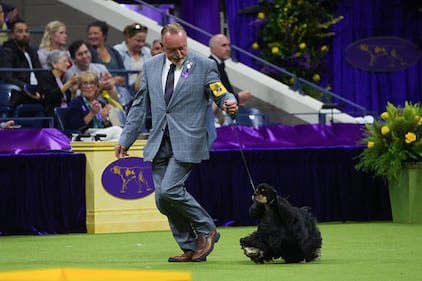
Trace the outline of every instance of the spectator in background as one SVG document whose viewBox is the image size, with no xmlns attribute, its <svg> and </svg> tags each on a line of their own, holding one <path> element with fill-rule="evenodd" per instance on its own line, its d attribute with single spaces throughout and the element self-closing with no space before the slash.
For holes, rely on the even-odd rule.
<svg viewBox="0 0 422 281">
<path fill-rule="evenodd" d="M 15 124 L 14 120 L 7 120 L 9 121 L 1 122 L 0 125 L 0 130 L 7 129 L 13 129 L 15 125 Z"/>
<path fill-rule="evenodd" d="M 119 53 L 110 45 L 106 44 L 108 33 L 109 28 L 106 22 L 102 21 L 94 21 L 88 24 L 87 32 L 87 36 L 90 50 L 92 58 L 92 62 L 102 64 L 107 68 L 109 72 L 112 70 L 125 70 L 125 65 L 124 67 L 123 61 Z M 132 93 L 127 90 L 126 85 L 126 73 L 111 73 L 114 84 L 118 93 L 118 100 L 123 107 L 129 104 L 132 98 Z"/>
<path fill-rule="evenodd" d="M 0 0 L 0 4 L 1 4 L 4 15 L 4 18 L 7 25 L 8 29 L 11 29 L 15 21 L 20 20 L 18 9 L 13 5 L 11 4 L 7 4 Z"/>
<path fill-rule="evenodd" d="M 76 97 L 70 102 L 69 107 L 68 121 L 70 129 L 77 130 L 82 130 L 92 134 L 98 133 L 107 135 L 103 140 L 117 140 L 122 132 L 122 128 L 118 126 L 113 126 L 109 116 L 113 113 L 113 108 L 110 104 L 106 104 L 99 99 L 98 100 L 98 95 L 100 88 L 100 84 L 98 76 L 95 72 L 83 71 L 79 74 L 79 87 L 81 91 L 81 95 Z"/>
<path fill-rule="evenodd" d="M 3 43 L 3 49 L 0 56 L 0 67 L 7 68 L 14 68 L 37 69 L 41 68 L 41 67 L 37 53 L 30 47 L 30 34 L 28 26 L 26 22 L 22 20 L 16 20 L 11 27 L 11 39 Z M 42 103 L 43 98 L 38 89 L 39 72 L 31 71 L 27 71 L 25 72 L 2 72 L 1 78 L 4 82 L 16 85 L 22 90 L 20 91 L 12 90 L 12 95 L 10 99 L 10 106 L 14 107 L 20 104 L 35 103 Z"/>
<path fill-rule="evenodd" d="M 138 74 L 142 72 L 144 62 L 151 57 L 151 52 L 149 48 L 145 46 L 146 39 L 148 28 L 138 23 L 133 23 L 125 27 L 123 31 L 123 35 L 125 39 L 122 43 L 115 45 L 114 47 L 120 54 L 123 59 L 125 69 L 132 71 L 137 71 L 137 73 L 133 73 L 129 75 L 129 84 L 132 88 Z"/>
<path fill-rule="evenodd" d="M 151 56 L 154 56 L 163 52 L 163 47 L 162 43 L 160 39 L 154 39 L 151 45 Z"/>
<path fill-rule="evenodd" d="M 151 48 L 151 52 L 150 50 L 151 56 L 154 56 L 164 52 L 163 47 L 163 46 L 160 39 L 155 39 L 152 43 Z M 142 70 L 137 76 L 135 81 L 133 84 L 133 88 L 135 93 L 139 90 L 141 81 L 142 79 Z"/>
<path fill-rule="evenodd" d="M 88 71 L 96 73 L 98 75 L 100 84 L 100 96 L 110 104 L 116 108 L 121 111 L 121 120 L 124 124 L 125 116 L 125 111 L 123 107 L 119 102 L 118 95 L 112 76 L 107 69 L 103 64 L 95 63 L 91 63 L 91 53 L 86 42 L 82 40 L 76 40 L 69 45 L 69 52 L 74 63 L 70 69 L 65 73 L 63 81 L 66 82 L 72 78 L 75 74 L 79 74 L 83 71 Z"/>
<path fill-rule="evenodd" d="M 3 9 L 3 8 L 0 4 L 0 45 L 7 41 L 9 37 L 8 33 L 8 29 L 7 25 L 5 21 L 5 15 Z"/>
<path fill-rule="evenodd" d="M 50 115 L 53 115 L 55 107 L 66 107 L 70 101 L 75 95 L 78 84 L 78 77 L 75 73 L 67 82 L 63 83 L 62 78 L 67 71 L 69 66 L 69 59 L 66 51 L 58 50 L 52 50 L 47 57 L 47 64 L 51 71 L 42 72 L 40 76 L 40 89 L 45 95 L 45 105 Z"/>
<path fill-rule="evenodd" d="M 67 34 L 66 27 L 64 23 L 60 21 L 51 21 L 46 25 L 43 36 L 41 40 L 39 48 L 37 52 L 38 52 L 39 59 L 42 67 L 47 69 L 48 67 L 47 58 L 48 54 L 54 50 L 61 50 L 65 51 L 67 42 Z M 70 58 L 70 54 L 68 57 Z"/>
<path fill-rule="evenodd" d="M 217 34 L 212 36 L 209 42 L 209 45 L 211 54 L 209 58 L 214 60 L 217 63 L 221 81 L 226 89 L 230 92 L 235 94 L 240 106 L 245 106 L 252 94 L 248 91 L 244 90 L 236 92 L 233 88 L 230 82 L 227 74 L 225 70 L 225 61 L 231 58 L 231 45 L 230 41 L 226 35 L 222 34 Z M 213 105 L 213 109 L 219 125 L 223 125 L 225 122 L 230 124 L 232 120 L 226 120 L 224 112 L 219 109 L 216 105 Z"/>
</svg>

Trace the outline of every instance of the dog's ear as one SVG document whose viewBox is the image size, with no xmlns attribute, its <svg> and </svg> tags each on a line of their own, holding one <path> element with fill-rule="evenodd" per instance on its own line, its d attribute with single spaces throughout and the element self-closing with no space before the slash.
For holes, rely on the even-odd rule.
<svg viewBox="0 0 422 281">
<path fill-rule="evenodd" d="M 294 208 L 286 199 L 279 196 L 277 196 L 277 202 L 276 207 L 277 205 L 277 211 L 283 224 L 291 224 L 294 220 L 295 213 Z"/>
</svg>

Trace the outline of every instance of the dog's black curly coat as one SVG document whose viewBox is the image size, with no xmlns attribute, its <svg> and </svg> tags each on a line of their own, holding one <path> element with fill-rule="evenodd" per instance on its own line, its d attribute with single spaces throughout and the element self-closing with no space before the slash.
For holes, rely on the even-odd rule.
<svg viewBox="0 0 422 281">
<path fill-rule="evenodd" d="M 315 260 L 319 260 L 322 243 L 322 238 L 315 218 L 308 207 L 304 207 L 300 208 L 293 206 L 285 199 L 279 196 L 276 190 L 268 184 L 264 183 L 257 186 L 256 190 L 253 196 L 253 204 L 250 206 L 249 213 L 252 219 L 258 219 L 260 222 L 256 231 L 247 236 L 240 239 L 241 246 L 246 256 L 256 263 L 262 263 L 279 258 L 283 258 L 286 263 L 290 263 L 307 262 Z"/>
</svg>

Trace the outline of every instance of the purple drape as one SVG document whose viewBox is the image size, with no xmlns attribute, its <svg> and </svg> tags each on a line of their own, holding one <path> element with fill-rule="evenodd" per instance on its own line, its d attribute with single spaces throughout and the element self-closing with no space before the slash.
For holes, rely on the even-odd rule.
<svg viewBox="0 0 422 281">
<path fill-rule="evenodd" d="M 325 74 L 329 77 L 322 76 L 324 81 L 330 84 L 334 93 L 368 109 L 368 111 L 378 114 L 384 111 L 387 101 L 397 104 L 403 104 L 405 100 L 416 102 L 422 101 L 422 58 L 415 64 L 406 69 L 389 73 L 378 73 L 365 71 L 355 68 L 345 60 L 345 49 L 352 43 L 360 39 L 375 36 L 393 36 L 405 39 L 415 44 L 421 49 L 422 43 L 422 13 L 418 10 L 422 6 L 419 1 L 379 0 L 368 1 L 364 0 L 344 0 L 338 2 L 338 14 L 344 16 L 343 20 L 334 25 L 332 29 L 336 33 L 333 39 L 332 47 L 326 60 Z M 251 24 L 256 15 L 238 15 L 237 12 L 241 9 L 259 4 L 259 0 L 226 0 L 226 6 L 230 36 L 232 44 L 246 51 L 256 54 L 251 48 L 251 44 L 256 38 L 256 30 Z M 182 18 L 202 28 L 209 33 L 219 33 L 218 1 L 209 1 L 198 6 L 195 0 L 182 0 Z M 243 54 L 234 52 L 233 59 L 238 60 L 247 65 L 259 68 L 257 62 Z M 202 37 L 200 41 L 207 44 L 207 40 Z M 345 106 L 346 110 L 352 111 L 351 107 Z M 195 35 L 194 31 L 189 35 Z"/>
<path fill-rule="evenodd" d="M 86 208 L 85 191 L 86 159 L 84 154 L 72 153 L 33 153 L 0 155 L 0 184 L 2 193 L 0 197 L 0 235 L 33 234 L 82 233 L 86 232 Z"/>
<path fill-rule="evenodd" d="M 0 130 L 0 154 L 13 154 L 32 153 L 36 153 L 54 150 L 66 151 L 71 150 L 70 139 L 59 130 L 54 128 L 43 128 L 37 129 Z"/>
<path fill-rule="evenodd" d="M 179 13 L 180 13 L 179 17 L 185 21 L 203 30 L 208 33 L 213 34 L 218 34 L 220 29 L 219 20 L 219 8 L 218 1 L 201 1 L 201 2 L 189 0 L 181 0 L 181 7 Z M 185 26 L 188 35 L 203 44 L 208 45 L 210 37 L 198 31 L 193 29 L 188 26 Z"/>
<path fill-rule="evenodd" d="M 405 39 L 421 47 L 422 43 L 422 13 L 418 12 L 417 7 L 421 5 L 419 1 L 377 0 L 372 1 L 360 0 L 346 0 L 339 2 L 338 13 L 344 16 L 343 20 L 336 24 L 333 29 L 336 34 L 333 43 L 331 65 L 326 66 L 333 69 L 333 92 L 367 108 L 371 111 L 378 114 L 384 111 L 387 101 L 403 106 L 405 100 L 415 102 L 422 101 L 422 60 L 406 69 L 389 73 L 379 73 L 366 71 L 355 68 L 344 59 L 345 48 L 350 44 L 362 38 L 377 36 L 393 36 Z"/>
</svg>

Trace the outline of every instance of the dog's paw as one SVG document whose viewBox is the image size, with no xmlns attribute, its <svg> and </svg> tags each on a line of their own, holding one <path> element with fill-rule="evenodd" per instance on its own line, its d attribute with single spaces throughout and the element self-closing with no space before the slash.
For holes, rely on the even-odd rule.
<svg viewBox="0 0 422 281">
<path fill-rule="evenodd" d="M 251 247 L 246 247 L 242 250 L 244 250 L 244 254 L 248 257 L 253 261 L 257 263 L 262 263 L 263 261 L 263 251 L 257 248 Z"/>
<path fill-rule="evenodd" d="M 319 261 L 321 258 L 321 248 L 318 248 L 313 254 L 312 262 L 313 261 Z"/>
</svg>

